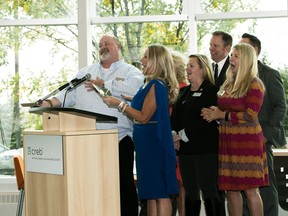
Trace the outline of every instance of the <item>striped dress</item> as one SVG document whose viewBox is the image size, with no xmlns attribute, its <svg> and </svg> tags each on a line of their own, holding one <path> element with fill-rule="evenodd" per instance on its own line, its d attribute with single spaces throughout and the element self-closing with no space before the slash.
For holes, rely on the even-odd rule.
<svg viewBox="0 0 288 216">
<path fill-rule="evenodd" d="M 264 138 L 261 127 L 258 121 L 258 114 L 262 106 L 264 91 L 257 79 L 254 79 L 251 83 L 250 89 L 244 97 L 238 98 L 232 98 L 227 92 L 218 98 L 218 105 L 221 110 L 229 111 L 231 119 L 230 121 L 221 120 L 219 128 L 219 177 L 218 181 L 220 190 L 244 190 L 269 185 L 268 172 Z"/>
</svg>

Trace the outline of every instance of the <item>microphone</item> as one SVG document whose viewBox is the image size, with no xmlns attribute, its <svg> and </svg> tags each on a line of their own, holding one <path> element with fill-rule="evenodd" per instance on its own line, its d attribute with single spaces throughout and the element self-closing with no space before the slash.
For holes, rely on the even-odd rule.
<svg viewBox="0 0 288 216">
<path fill-rule="evenodd" d="M 79 79 L 76 78 L 70 81 L 71 82 L 66 83 L 54 91 L 55 93 L 55 94 L 63 90 L 64 89 L 65 89 L 70 86 L 74 84 L 73 83 L 77 82 Z"/>
<path fill-rule="evenodd" d="M 74 79 L 70 82 L 68 83 L 69 87 L 68 87 L 67 91 L 69 91 L 75 88 L 82 83 L 87 80 L 90 80 L 91 76 L 91 74 L 87 73 L 89 74 L 87 74 L 83 77 L 80 79 Z"/>
<path fill-rule="evenodd" d="M 80 79 L 76 78 L 65 84 L 55 90 L 49 94 L 35 102 L 35 103 L 39 105 L 46 99 L 52 96 L 65 89 L 67 89 L 67 91 L 69 91 L 73 89 L 83 82 L 87 80 L 90 80 L 91 76 L 91 74 L 87 73 L 89 74 L 87 74 L 83 77 Z"/>
</svg>

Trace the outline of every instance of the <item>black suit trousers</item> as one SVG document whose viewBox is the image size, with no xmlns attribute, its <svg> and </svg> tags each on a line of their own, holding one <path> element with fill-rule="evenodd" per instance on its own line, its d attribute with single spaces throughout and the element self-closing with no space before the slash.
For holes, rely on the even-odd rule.
<svg viewBox="0 0 288 216">
<path fill-rule="evenodd" d="M 121 212 L 121 216 L 137 216 L 138 214 L 138 198 L 134 181 L 133 167 L 134 163 L 134 144 L 132 140 L 129 136 L 125 136 L 119 143 L 119 164 L 120 186 L 120 196 Z"/>
</svg>

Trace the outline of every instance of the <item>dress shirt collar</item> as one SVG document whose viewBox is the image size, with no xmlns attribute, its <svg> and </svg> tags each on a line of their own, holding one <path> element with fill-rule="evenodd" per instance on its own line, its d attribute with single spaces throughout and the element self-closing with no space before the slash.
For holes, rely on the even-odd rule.
<svg viewBox="0 0 288 216">
<path fill-rule="evenodd" d="M 109 69 L 110 70 L 111 69 L 115 69 L 119 67 L 125 63 L 124 60 L 125 59 L 121 59 L 116 62 L 112 63 Z M 100 62 L 98 63 L 99 67 L 103 68 L 102 67 L 102 66 Z"/>
<path fill-rule="evenodd" d="M 220 73 L 229 55 L 226 56 L 226 57 L 219 62 L 218 63 L 214 62 L 213 68 L 215 64 L 218 64 L 218 77 Z M 214 71 L 214 68 L 213 69 Z"/>
</svg>

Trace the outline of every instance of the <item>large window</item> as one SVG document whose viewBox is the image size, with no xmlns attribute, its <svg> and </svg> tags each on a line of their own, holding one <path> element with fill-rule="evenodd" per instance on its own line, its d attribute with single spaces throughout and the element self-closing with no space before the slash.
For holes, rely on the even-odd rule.
<svg viewBox="0 0 288 216">
<path fill-rule="evenodd" d="M 171 49 L 177 50 L 186 53 L 189 47 L 188 45 L 187 28 L 187 23 L 181 22 L 142 22 L 140 23 L 122 23 L 101 25 L 99 24 L 92 26 L 92 34 L 96 42 L 96 50 L 97 48 L 97 42 L 100 38 L 102 36 L 102 32 L 106 32 L 112 34 L 114 31 L 116 35 L 120 40 L 122 47 L 122 55 L 128 63 L 139 62 L 145 50 L 146 45 L 155 43 L 164 44 Z M 93 60 L 98 61 L 98 52 L 95 53 L 96 59 Z"/>
<path fill-rule="evenodd" d="M 272 11 L 283 10 L 287 9 L 287 1 L 285 0 L 277 0 L 277 2 L 272 3 L 271 1 L 267 0 L 258 0 L 254 1 L 248 0 L 234 1 L 232 5 L 232 3 L 227 4 L 227 1 L 214 1 L 200 0 L 201 9 L 200 10 L 201 13 L 218 13 L 219 11 L 232 12 L 249 12 L 264 11 L 262 12 L 268 11 Z"/>
<path fill-rule="evenodd" d="M 11 20 L 39 19 L 60 18 L 66 18 L 77 17 L 77 0 L 45 0 L 29 1 L 22 0 L 24 1 L 13 0 L 15 1 L 1 1 L 0 5 L 1 11 L 0 15 L 0 19 Z"/>
<path fill-rule="evenodd" d="M 172 49 L 180 51 L 187 55 L 198 52 L 209 55 L 208 48 L 211 33 L 215 30 L 221 30 L 231 33 L 235 44 L 240 38 L 242 33 L 247 32 L 257 35 L 262 40 L 263 48 L 260 58 L 282 73 L 287 93 L 288 89 L 288 66 L 286 51 L 288 47 L 286 42 L 288 35 L 288 9 L 287 0 L 276 0 L 273 5 L 269 0 L 214 1 L 206 0 L 156 0 L 107 1 L 99 0 L 60 0 L 54 1 L 41 0 L 37 1 L 24 1 L 20 4 L 15 3 L 19 1 L 1 1 L 0 6 L 1 11 L 0 16 L 0 98 L 0 144 L 10 149 L 22 147 L 22 129 L 41 129 L 42 122 L 40 116 L 29 114 L 27 108 L 20 107 L 22 102 L 33 102 L 51 92 L 72 78 L 78 69 L 98 60 L 98 41 L 103 33 L 112 34 L 118 36 L 123 46 L 122 54 L 126 61 L 133 63 L 138 62 L 146 46 L 152 43 L 161 43 Z M 288 130 L 288 119 L 286 119 L 286 130 Z"/>
<path fill-rule="evenodd" d="M 127 16 L 132 16 L 155 15 L 172 15 L 181 14 L 182 10 L 181 9 L 181 1 L 177 0 L 132 0 L 112 1 L 100 0 L 96 0 L 96 16 L 107 17 L 114 16 L 112 17 Z"/>
</svg>

